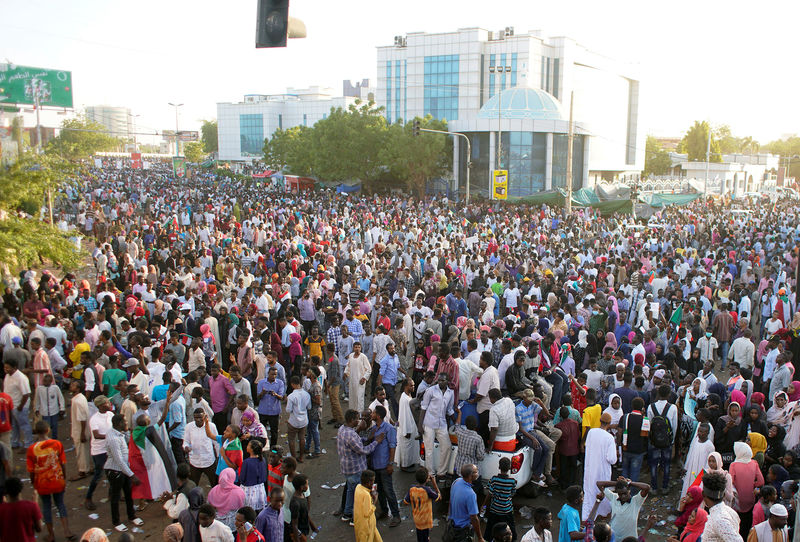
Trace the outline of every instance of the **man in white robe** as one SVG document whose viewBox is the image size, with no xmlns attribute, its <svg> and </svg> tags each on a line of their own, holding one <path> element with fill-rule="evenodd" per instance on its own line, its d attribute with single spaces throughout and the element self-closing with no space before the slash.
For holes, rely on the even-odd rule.
<svg viewBox="0 0 800 542">
<path fill-rule="evenodd" d="M 370 362 L 367 357 L 361 351 L 361 343 L 356 341 L 353 345 L 353 351 L 347 358 L 347 364 L 343 375 L 349 379 L 349 405 L 351 409 L 361 412 L 364 408 L 364 399 L 366 383 L 369 381 L 372 370 Z"/>
<path fill-rule="evenodd" d="M 747 538 L 747 542 L 789 542 L 787 525 L 788 517 L 788 512 L 785 506 L 781 504 L 774 504 L 770 509 L 770 518 L 752 528 Z"/>
<path fill-rule="evenodd" d="M 710 426 L 706 423 L 702 423 L 698 426 L 695 438 L 691 442 L 688 454 L 684 466 L 685 473 L 681 493 L 681 498 L 686 495 L 689 488 L 698 476 L 704 472 L 708 457 L 715 449 L 714 445 L 709 437 L 710 431 Z"/>
<path fill-rule="evenodd" d="M 611 480 L 612 467 L 617 461 L 617 448 L 615 439 L 608 430 L 611 424 L 611 414 L 603 413 L 600 418 L 600 427 L 590 429 L 587 435 L 585 446 L 584 486 L 583 484 L 584 495 L 582 515 L 583 520 L 588 520 L 598 494 L 597 482 Z M 611 510 L 609 502 L 604 499 L 597 508 L 596 514 L 602 516 L 610 514 Z"/>
<path fill-rule="evenodd" d="M 395 460 L 402 470 L 413 470 L 419 463 L 419 447 L 417 442 L 418 432 L 417 425 L 414 419 L 411 407 L 411 401 L 413 400 L 414 386 L 413 379 L 407 377 L 403 384 L 403 390 L 400 397 L 398 411 L 397 444 L 395 456 Z"/>
</svg>

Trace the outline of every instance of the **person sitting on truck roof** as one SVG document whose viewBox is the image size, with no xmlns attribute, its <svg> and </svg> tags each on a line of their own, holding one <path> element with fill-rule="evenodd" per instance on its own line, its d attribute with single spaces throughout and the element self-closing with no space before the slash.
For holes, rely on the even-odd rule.
<svg viewBox="0 0 800 542">
<path fill-rule="evenodd" d="M 490 435 L 488 444 L 486 450 L 488 454 L 491 451 L 494 445 L 496 439 L 506 441 L 515 436 L 519 426 L 516 420 L 515 410 L 515 406 L 512 400 L 508 397 L 503 397 L 501 391 L 496 388 L 490 389 L 488 395 L 492 405 L 490 412 L 488 425 L 490 430 Z"/>
</svg>

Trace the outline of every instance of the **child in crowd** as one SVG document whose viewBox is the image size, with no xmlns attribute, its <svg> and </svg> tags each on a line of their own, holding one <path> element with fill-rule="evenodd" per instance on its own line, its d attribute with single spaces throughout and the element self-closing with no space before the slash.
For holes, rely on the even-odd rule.
<svg viewBox="0 0 800 542">
<path fill-rule="evenodd" d="M 54 382 L 52 374 L 45 373 L 42 380 L 42 385 L 36 387 L 34 404 L 35 414 L 47 422 L 50 428 L 52 439 L 58 440 L 58 422 L 60 418 L 63 419 L 65 414 L 65 404 L 63 395 L 59 387 Z"/>
<path fill-rule="evenodd" d="M 441 494 L 436 483 L 435 477 L 431 475 L 427 468 L 423 467 L 419 467 L 415 474 L 416 484 L 411 486 L 403 501 L 406 504 L 410 504 L 412 509 L 412 513 L 416 529 L 417 537 L 417 542 L 428 542 L 433 522 L 432 502 L 440 500 Z M 429 482 L 433 487 L 427 486 Z"/>
<path fill-rule="evenodd" d="M 581 373 L 576 377 L 570 375 L 570 392 L 573 402 L 573 406 L 577 409 L 580 416 L 583 416 L 583 412 L 587 404 L 586 395 L 589 389 L 586 384 L 586 373 Z"/>
<path fill-rule="evenodd" d="M 769 518 L 769 508 L 776 503 L 778 495 L 777 491 L 772 485 L 765 485 L 762 487 L 756 489 L 758 496 L 758 500 L 753 509 L 753 520 L 752 524 L 754 527 Z"/>
<path fill-rule="evenodd" d="M 566 493 L 567 503 L 564 504 L 558 514 L 559 521 L 560 519 L 558 542 L 569 542 L 572 540 L 583 540 L 585 533 L 582 529 L 581 518 L 581 512 L 583 504 L 584 493 L 581 487 L 576 484 L 567 488 Z"/>
<path fill-rule="evenodd" d="M 267 481 L 267 468 L 262 456 L 262 444 L 257 440 L 251 439 L 247 446 L 248 457 L 243 461 L 239 477 L 239 481 L 245 494 L 245 506 L 249 506 L 258 512 L 264 508 L 267 504 L 265 485 Z"/>
<path fill-rule="evenodd" d="M 511 462 L 509 458 L 503 456 L 499 461 L 499 474 L 492 477 L 488 484 L 489 493 L 485 497 L 484 505 L 487 509 L 487 522 L 483 537 L 488 540 L 492 540 L 492 532 L 494 525 L 503 522 L 507 523 L 512 531 L 512 539 L 516 539 L 516 533 L 514 519 L 512 499 L 516 491 L 516 480 L 510 477 Z"/>
<path fill-rule="evenodd" d="M 269 497 L 274 489 L 283 487 L 281 468 L 281 462 L 283 454 L 283 448 L 278 445 L 273 445 L 270 451 L 268 469 L 268 487 L 267 498 L 269 502 Z"/>
</svg>

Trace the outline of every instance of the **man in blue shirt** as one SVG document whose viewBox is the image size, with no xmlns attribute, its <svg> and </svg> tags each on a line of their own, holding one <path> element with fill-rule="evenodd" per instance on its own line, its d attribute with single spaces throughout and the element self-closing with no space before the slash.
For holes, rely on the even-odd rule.
<svg viewBox="0 0 800 542">
<path fill-rule="evenodd" d="M 398 419 L 398 404 L 395 397 L 395 388 L 398 378 L 398 372 L 403 374 L 404 378 L 408 376 L 400 366 L 399 358 L 396 353 L 394 344 L 390 341 L 386 346 L 387 353 L 380 361 L 380 369 L 377 384 L 382 385 L 385 389 L 387 398 L 390 403 L 394 420 Z"/>
<path fill-rule="evenodd" d="M 178 393 L 176 398 L 169 404 L 168 409 L 167 427 L 170 439 L 171 447 L 177 463 L 177 464 L 184 463 L 183 443 L 186 421 L 186 404 L 185 399 L 182 393 Z M 168 387 L 169 391 L 174 394 L 181 385 L 177 382 L 171 382 Z"/>
<path fill-rule="evenodd" d="M 257 387 L 257 394 L 258 410 L 260 421 L 265 427 L 269 424 L 270 432 L 270 443 L 274 444 L 279 442 L 278 437 L 278 428 L 279 418 L 281 411 L 281 403 L 285 390 L 285 386 L 283 381 L 277 379 L 277 367 L 269 367 L 267 378 L 259 381 Z"/>
<path fill-rule="evenodd" d="M 476 542 L 484 542 L 478 516 L 477 497 L 472 487 L 472 483 L 478 478 L 478 470 L 475 464 L 464 464 L 461 470 L 461 477 L 452 484 L 450 494 L 449 521 L 453 522 L 454 540 L 461 540 L 470 539 L 474 536 Z"/>
<path fill-rule="evenodd" d="M 372 419 L 376 425 L 371 436 L 373 438 L 385 433 L 386 438 L 378 445 L 370 455 L 373 469 L 375 471 L 379 505 L 381 509 L 378 519 L 388 517 L 388 511 L 391 511 L 392 517 L 389 526 L 394 527 L 400 524 L 401 520 L 392 478 L 393 470 L 396 464 L 394 458 L 397 444 L 395 427 L 385 421 L 386 409 L 381 405 L 377 405 L 372 413 Z"/>
</svg>

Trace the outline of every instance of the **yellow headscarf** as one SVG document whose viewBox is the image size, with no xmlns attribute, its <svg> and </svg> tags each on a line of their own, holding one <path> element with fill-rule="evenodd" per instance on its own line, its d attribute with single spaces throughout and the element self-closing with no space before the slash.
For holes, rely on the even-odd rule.
<svg viewBox="0 0 800 542">
<path fill-rule="evenodd" d="M 766 439 L 763 435 L 759 433 L 752 432 L 748 434 L 750 448 L 752 449 L 753 455 L 755 455 L 760 452 L 766 452 L 767 447 L 767 443 Z"/>
</svg>

